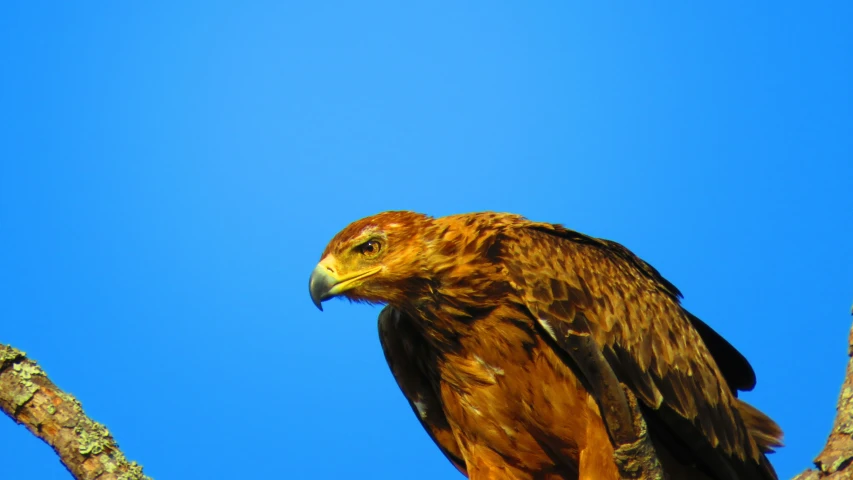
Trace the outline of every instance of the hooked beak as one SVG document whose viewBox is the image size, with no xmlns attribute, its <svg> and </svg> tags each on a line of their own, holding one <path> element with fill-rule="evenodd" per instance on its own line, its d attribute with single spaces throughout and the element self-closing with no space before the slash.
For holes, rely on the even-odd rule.
<svg viewBox="0 0 853 480">
<path fill-rule="evenodd" d="M 311 275 L 309 281 L 309 292 L 313 302 L 321 312 L 323 310 L 321 302 L 344 292 L 356 286 L 358 281 L 364 278 L 372 275 L 382 270 L 381 266 L 347 275 L 341 277 L 337 275 L 335 267 L 335 258 L 330 255 L 325 258 L 316 266 Z"/>
<path fill-rule="evenodd" d="M 321 302 L 331 297 L 330 293 L 333 287 L 338 283 L 338 279 L 334 277 L 331 271 L 321 263 L 316 266 L 311 275 L 309 281 L 309 291 L 313 302 L 321 312 L 323 310 Z"/>
</svg>

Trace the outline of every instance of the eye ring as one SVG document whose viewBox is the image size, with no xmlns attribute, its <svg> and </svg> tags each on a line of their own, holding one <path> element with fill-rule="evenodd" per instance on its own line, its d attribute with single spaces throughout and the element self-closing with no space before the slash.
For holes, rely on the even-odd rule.
<svg viewBox="0 0 853 480">
<path fill-rule="evenodd" d="M 368 240 L 368 241 L 360 245 L 359 248 L 360 253 L 366 257 L 370 258 L 378 255 L 381 249 L 381 243 L 376 240 Z"/>
</svg>

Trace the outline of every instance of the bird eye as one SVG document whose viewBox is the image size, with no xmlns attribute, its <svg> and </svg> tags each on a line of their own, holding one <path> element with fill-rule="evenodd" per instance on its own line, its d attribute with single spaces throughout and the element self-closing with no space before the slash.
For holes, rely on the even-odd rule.
<svg viewBox="0 0 853 480">
<path fill-rule="evenodd" d="M 381 248 L 380 242 L 374 240 L 370 240 L 360 245 L 359 250 L 363 255 L 368 257 L 372 257 L 378 254 Z"/>
</svg>

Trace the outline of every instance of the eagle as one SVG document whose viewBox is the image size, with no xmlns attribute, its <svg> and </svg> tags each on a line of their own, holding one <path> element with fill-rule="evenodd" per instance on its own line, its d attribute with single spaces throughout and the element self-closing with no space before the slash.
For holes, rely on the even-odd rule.
<svg viewBox="0 0 853 480">
<path fill-rule="evenodd" d="M 756 382 L 754 371 L 743 355 L 712 328 L 681 306 L 682 293 L 659 272 L 619 243 L 582 234 L 558 224 L 535 222 L 517 214 L 484 212 L 435 217 L 409 211 L 388 211 L 352 222 L 329 242 L 309 280 L 309 294 L 320 311 L 324 300 L 339 296 L 355 302 L 384 305 L 378 320 L 380 343 L 393 376 L 420 423 L 447 459 L 464 475 L 473 480 L 496 479 L 617 479 L 622 476 L 613 455 L 624 439 L 630 439 L 630 405 L 640 414 L 664 478 L 712 480 L 778 479 L 767 455 L 782 445 L 782 430 L 766 415 L 737 397 L 739 391 L 752 391 Z"/>
</svg>

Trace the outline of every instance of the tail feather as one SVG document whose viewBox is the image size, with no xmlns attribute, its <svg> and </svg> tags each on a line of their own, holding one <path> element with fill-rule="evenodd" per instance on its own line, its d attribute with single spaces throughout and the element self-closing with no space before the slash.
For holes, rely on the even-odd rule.
<svg viewBox="0 0 853 480">
<path fill-rule="evenodd" d="M 737 407 L 753 439 L 756 443 L 762 453 L 773 453 L 774 449 L 783 446 L 782 440 L 783 433 L 780 427 L 771 419 L 765 414 L 742 400 L 737 400 Z"/>
</svg>

